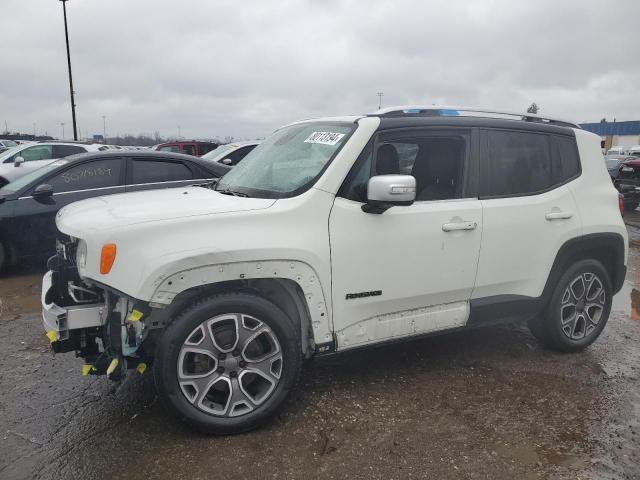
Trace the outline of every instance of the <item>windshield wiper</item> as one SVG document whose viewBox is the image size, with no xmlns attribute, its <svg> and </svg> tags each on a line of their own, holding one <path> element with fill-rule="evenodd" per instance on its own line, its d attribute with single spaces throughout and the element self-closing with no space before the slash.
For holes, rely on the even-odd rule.
<svg viewBox="0 0 640 480">
<path fill-rule="evenodd" d="M 230 195 L 240 197 L 248 197 L 248 195 L 244 193 L 236 191 L 231 190 L 227 188 L 228 189 L 220 190 L 215 190 L 218 192 L 226 195 Z"/>
</svg>

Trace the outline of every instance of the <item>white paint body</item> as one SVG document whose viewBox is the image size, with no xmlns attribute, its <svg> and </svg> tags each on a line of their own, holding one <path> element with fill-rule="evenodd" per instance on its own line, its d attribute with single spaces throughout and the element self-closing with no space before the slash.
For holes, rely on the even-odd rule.
<svg viewBox="0 0 640 480">
<path fill-rule="evenodd" d="M 298 196 L 277 200 L 235 197 L 198 187 L 130 193 L 86 200 L 65 207 L 56 217 L 59 230 L 87 243 L 86 265 L 78 267 L 81 277 L 103 283 L 131 297 L 158 305 L 168 305 L 179 293 L 196 286 L 230 280 L 258 278 L 288 278 L 300 285 L 306 299 L 316 344 L 336 340 L 338 350 L 396 338 L 464 326 L 469 318 L 469 300 L 494 295 L 540 296 L 559 248 L 566 240 L 588 233 L 607 232 L 620 233 L 627 243 L 627 235 L 617 207 L 617 195 L 602 161 L 598 136 L 576 129 L 583 174 L 569 183 L 542 194 L 515 198 L 480 200 L 476 198 L 418 202 L 406 207 L 393 207 L 380 216 L 362 212 L 361 204 L 336 195 L 349 170 L 380 124 L 377 117 L 341 117 L 327 120 L 357 122 L 357 129 L 312 188 Z M 117 256 L 109 275 L 99 273 L 100 250 L 105 243 L 117 244 Z M 451 222 L 470 222 L 472 229 L 446 233 L 441 226 Z M 383 295 L 346 300 L 347 293 L 383 290 Z M 571 213 L 566 221 L 548 221 L 547 213 Z"/>
</svg>

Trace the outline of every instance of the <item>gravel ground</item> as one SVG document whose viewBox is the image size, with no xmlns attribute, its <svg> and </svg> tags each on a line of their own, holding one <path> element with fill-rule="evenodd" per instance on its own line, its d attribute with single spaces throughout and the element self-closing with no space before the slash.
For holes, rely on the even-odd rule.
<svg viewBox="0 0 640 480">
<path fill-rule="evenodd" d="M 49 478 L 117 479 L 190 478 L 333 478 L 400 479 L 408 478 L 535 479 L 542 478 L 599 479 L 640 478 L 640 314 L 640 230 L 629 227 L 633 239 L 626 284 L 615 299 L 613 313 L 601 338 L 583 353 L 567 355 L 545 349 L 521 326 L 490 327 L 309 362 L 299 385 L 281 414 L 267 426 L 252 433 L 228 437 L 208 437 L 193 432 L 172 417 L 156 398 L 151 375 L 130 375 L 119 385 L 101 377 L 80 377 L 81 361 L 70 354 L 52 355 L 41 329 L 39 314 L 39 274 L 14 272 L 0 280 L 0 479 Z"/>
</svg>

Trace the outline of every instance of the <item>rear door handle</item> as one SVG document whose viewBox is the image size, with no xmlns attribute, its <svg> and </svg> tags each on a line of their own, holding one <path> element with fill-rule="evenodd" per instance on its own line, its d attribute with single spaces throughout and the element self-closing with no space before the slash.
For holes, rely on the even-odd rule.
<svg viewBox="0 0 640 480">
<path fill-rule="evenodd" d="M 446 223 L 442 225 L 442 230 L 446 232 L 464 230 L 474 230 L 477 226 L 477 222 L 469 221 L 465 222 Z"/>
<path fill-rule="evenodd" d="M 573 213 L 571 212 L 555 211 L 557 212 L 550 212 L 545 214 L 545 219 L 549 221 L 565 219 L 569 219 L 573 217 Z"/>
</svg>

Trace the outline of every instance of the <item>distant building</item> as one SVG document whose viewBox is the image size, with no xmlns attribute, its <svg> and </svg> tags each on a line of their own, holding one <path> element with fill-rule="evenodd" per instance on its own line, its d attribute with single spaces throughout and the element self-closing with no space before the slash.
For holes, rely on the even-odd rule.
<svg viewBox="0 0 640 480">
<path fill-rule="evenodd" d="M 606 150 L 614 146 L 631 147 L 631 146 L 640 145 L 640 120 L 634 121 L 609 122 L 587 123 L 581 124 L 583 129 L 594 133 L 601 137 L 601 147 Z"/>
</svg>

